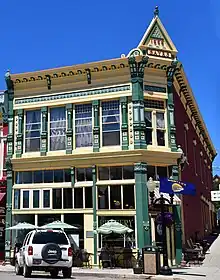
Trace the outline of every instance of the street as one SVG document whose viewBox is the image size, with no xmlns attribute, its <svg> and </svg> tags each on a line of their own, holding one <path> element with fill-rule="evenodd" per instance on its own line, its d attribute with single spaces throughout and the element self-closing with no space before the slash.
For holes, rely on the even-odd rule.
<svg viewBox="0 0 220 280">
<path fill-rule="evenodd" d="M 55 278 L 51 278 L 50 274 L 46 274 L 42 273 L 38 274 L 34 272 L 31 278 L 25 278 L 28 279 L 35 279 L 39 280 L 50 279 L 63 279 L 62 276 Z M 11 273 L 0 272 L 0 279 L 9 280 L 15 280 L 22 279 L 24 278 L 20 276 L 16 276 L 14 273 L 10 272 Z M 70 279 L 79 280 L 98 280 L 94 277 L 89 276 L 85 277 L 84 276 L 82 277 L 73 277 Z M 98 279 L 100 280 L 109 280 L 105 277 L 106 278 L 101 278 L 99 277 Z"/>
</svg>

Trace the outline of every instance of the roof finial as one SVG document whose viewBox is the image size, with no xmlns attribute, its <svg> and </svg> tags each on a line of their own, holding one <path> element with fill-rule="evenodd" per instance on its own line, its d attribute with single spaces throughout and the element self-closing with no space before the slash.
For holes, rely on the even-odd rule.
<svg viewBox="0 0 220 280">
<path fill-rule="evenodd" d="M 157 5 L 154 10 L 154 17 L 158 17 L 159 15 L 159 9 Z"/>
</svg>

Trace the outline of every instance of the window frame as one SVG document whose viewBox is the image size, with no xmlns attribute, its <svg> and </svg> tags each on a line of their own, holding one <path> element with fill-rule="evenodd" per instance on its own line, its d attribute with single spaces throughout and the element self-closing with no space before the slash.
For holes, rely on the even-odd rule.
<svg viewBox="0 0 220 280">
<path fill-rule="evenodd" d="M 149 146 L 160 148 L 167 148 L 168 146 L 168 132 L 167 115 L 167 110 L 164 105 L 164 109 L 150 108 L 145 107 L 144 110 L 144 112 L 151 112 L 152 124 L 152 144 L 146 144 Z M 157 113 L 162 113 L 164 116 L 164 122 L 165 128 L 157 128 Z M 165 144 L 164 146 L 158 145 L 157 140 L 157 130 L 164 131 L 164 140 Z M 150 129 L 149 126 L 148 128 Z"/>
<path fill-rule="evenodd" d="M 31 205 L 31 191 L 28 189 L 22 189 L 21 192 L 21 205 L 20 209 L 23 210 L 29 210 Z M 29 199 L 28 204 L 29 204 L 28 207 L 24 207 L 24 192 L 28 192 L 28 201 Z"/>
<path fill-rule="evenodd" d="M 54 152 L 59 151 L 57 152 L 64 151 L 65 151 L 67 147 L 66 144 L 66 135 L 68 120 L 67 111 L 65 106 L 53 106 L 48 108 L 48 120 L 47 124 L 48 132 L 48 137 L 47 141 L 48 147 L 48 152 Z M 60 108 L 64 108 L 65 114 L 65 131 L 64 135 L 61 136 L 64 136 L 65 140 L 65 148 L 63 149 L 55 150 L 51 150 L 51 142 L 50 144 L 51 139 L 51 109 L 57 109 Z M 52 122 L 56 122 L 57 121 L 52 121 Z M 62 129 L 62 127 L 59 128 Z"/>
<path fill-rule="evenodd" d="M 103 100 L 99 109 L 99 113 L 100 129 L 100 147 L 103 148 L 113 147 L 117 147 L 121 146 L 122 142 L 122 134 L 121 130 L 122 118 L 122 114 L 121 110 L 120 101 L 117 99 L 112 99 L 108 100 Z M 102 105 L 103 103 L 107 103 L 116 102 L 114 101 L 118 102 L 119 106 L 119 131 L 119 144 L 117 145 L 103 145 L 103 123 L 103 117 L 104 117 L 102 108 L 103 109 Z M 114 115 L 110 115 L 108 116 L 112 116 Z M 107 133 L 109 132 L 104 132 Z"/>
<path fill-rule="evenodd" d="M 41 141 L 40 143 L 41 139 L 42 125 L 42 117 L 41 110 L 37 108 L 35 109 L 29 109 L 31 110 L 26 109 L 24 112 L 24 126 L 22 131 L 23 133 L 23 143 L 22 152 L 25 153 L 39 153 L 40 151 L 41 145 Z M 40 136 L 38 137 L 33 137 L 35 138 L 39 138 L 39 150 L 37 151 L 26 151 L 26 133 L 27 117 L 27 112 L 32 112 L 35 111 L 39 111 L 40 113 L 40 130 L 39 128 Z"/>
<path fill-rule="evenodd" d="M 78 104 L 77 102 L 73 108 L 73 116 L 72 120 L 73 124 L 73 149 L 79 149 L 92 148 L 93 146 L 93 136 L 94 120 L 94 112 L 93 108 L 92 103 L 84 103 Z M 91 121 L 92 119 L 91 126 L 91 145 L 87 146 L 83 146 L 79 147 L 76 146 L 76 106 L 80 106 L 81 104 L 81 106 L 86 105 L 91 105 Z M 79 118 L 82 119 L 84 118 Z"/>
</svg>

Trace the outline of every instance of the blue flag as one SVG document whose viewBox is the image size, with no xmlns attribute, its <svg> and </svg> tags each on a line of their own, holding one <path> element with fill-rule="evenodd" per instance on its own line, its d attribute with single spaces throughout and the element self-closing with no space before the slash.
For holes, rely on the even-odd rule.
<svg viewBox="0 0 220 280">
<path fill-rule="evenodd" d="M 186 183 L 179 181 L 174 180 L 166 178 L 161 178 L 160 181 L 160 192 L 172 194 L 176 194 L 191 195 L 195 195 L 196 193 L 196 189 L 194 185 L 190 183 Z"/>
</svg>

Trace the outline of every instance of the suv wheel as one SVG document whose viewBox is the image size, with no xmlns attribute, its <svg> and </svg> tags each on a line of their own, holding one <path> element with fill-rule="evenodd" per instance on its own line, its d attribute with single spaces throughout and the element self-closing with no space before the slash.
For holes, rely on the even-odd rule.
<svg viewBox="0 0 220 280">
<path fill-rule="evenodd" d="M 63 278 L 71 278 L 72 274 L 72 268 L 65 268 L 67 269 L 63 269 Z"/>
<path fill-rule="evenodd" d="M 20 267 L 17 261 L 15 263 L 15 274 L 18 275 L 23 275 L 23 268 Z"/>
<path fill-rule="evenodd" d="M 28 278 L 31 277 L 32 269 L 33 268 L 29 267 L 25 264 L 24 265 L 24 270 L 23 268 L 24 278 Z"/>
<path fill-rule="evenodd" d="M 50 273 L 50 274 L 52 278 L 56 278 L 57 277 L 59 273 L 58 269 L 53 269 L 55 270 L 51 270 Z"/>
</svg>

